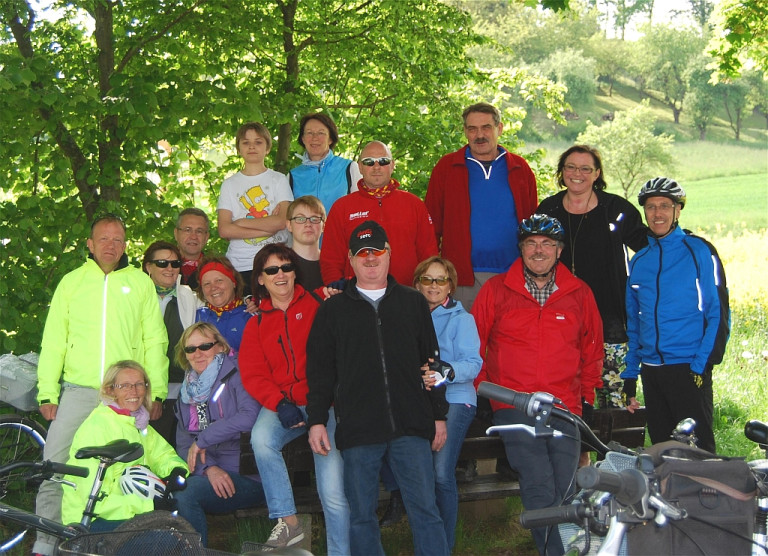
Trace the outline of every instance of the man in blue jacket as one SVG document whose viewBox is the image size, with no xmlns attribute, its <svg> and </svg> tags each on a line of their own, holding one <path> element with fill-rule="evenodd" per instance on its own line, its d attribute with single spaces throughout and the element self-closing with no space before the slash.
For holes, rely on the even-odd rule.
<svg viewBox="0 0 768 556">
<path fill-rule="evenodd" d="M 642 376 L 643 390 L 647 409 L 648 431 L 653 444 L 667 440 L 678 422 L 687 417 L 695 419 L 699 447 L 714 453 L 712 370 L 724 346 L 719 344 L 727 341 L 727 318 L 722 311 L 717 282 L 724 276 L 718 259 L 702 239 L 685 233 L 678 225 L 678 219 L 686 201 L 685 191 L 673 180 L 661 177 L 647 181 L 637 197 L 644 209 L 649 231 L 649 245 L 637 253 L 631 261 L 627 289 L 627 332 L 629 340 L 626 368 L 622 375 L 632 411 L 639 405 L 634 397 L 638 375 Z M 718 332 L 726 326 L 726 335 Z"/>
</svg>

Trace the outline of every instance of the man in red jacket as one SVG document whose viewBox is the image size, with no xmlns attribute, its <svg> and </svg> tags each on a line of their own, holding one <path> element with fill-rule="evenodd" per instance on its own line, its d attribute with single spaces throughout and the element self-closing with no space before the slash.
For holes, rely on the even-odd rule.
<svg viewBox="0 0 768 556">
<path fill-rule="evenodd" d="M 583 401 L 590 407 L 594 403 L 595 388 L 602 385 L 601 377 L 603 354 L 602 322 L 591 289 L 558 261 L 563 245 L 564 231 L 559 221 L 549 216 L 536 214 L 520 223 L 519 232 L 521 256 L 506 273 L 492 278 L 482 287 L 472 308 L 479 332 L 484 363 L 477 381 L 485 380 L 522 392 L 546 391 L 553 395 L 574 413 L 581 415 Z M 526 509 L 536 509 L 560 505 L 566 498 L 579 459 L 580 444 L 575 438 L 575 427 L 554 418 L 550 424 L 565 434 L 559 438 L 533 438 L 525 431 L 505 432 L 502 436 L 509 464 L 519 473 L 522 501 Z M 534 420 L 518 409 L 491 400 L 494 424 L 534 424 Z M 563 548 L 556 527 L 533 529 L 533 535 L 541 554 L 563 554 Z"/>
<path fill-rule="evenodd" d="M 534 212 L 538 204 L 535 177 L 526 161 L 497 144 L 503 129 L 499 110 L 487 103 L 477 103 L 463 111 L 464 131 L 468 144 L 457 151 L 443 156 L 432 171 L 426 195 L 425 202 L 433 221 L 436 236 L 442 256 L 454 263 L 458 274 L 458 286 L 453 296 L 469 310 L 482 284 L 493 275 L 505 272 L 518 256 L 517 224 Z"/>
<path fill-rule="evenodd" d="M 348 254 L 347 243 L 353 230 L 367 220 L 374 220 L 387 230 L 391 247 L 391 260 L 389 272 L 400 284 L 411 286 L 415 267 L 423 260 L 437 253 L 437 246 L 431 220 L 424 202 L 412 193 L 400 189 L 400 185 L 392 176 L 395 162 L 388 146 L 378 141 L 372 141 L 363 148 L 358 163 L 362 178 L 358 183 L 358 190 L 338 199 L 329 212 L 323 237 L 320 264 L 323 281 L 327 284 L 343 278 L 352 278 L 353 270 Z"/>
</svg>

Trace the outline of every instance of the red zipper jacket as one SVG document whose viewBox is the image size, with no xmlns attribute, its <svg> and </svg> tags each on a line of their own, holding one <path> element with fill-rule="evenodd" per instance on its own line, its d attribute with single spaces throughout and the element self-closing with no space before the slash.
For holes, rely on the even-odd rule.
<svg viewBox="0 0 768 556">
<path fill-rule="evenodd" d="M 456 267 L 459 286 L 471 286 L 475 282 L 471 258 L 472 239 L 470 235 L 470 204 L 468 171 L 465 160 L 466 145 L 459 150 L 442 157 L 434 168 L 429 181 L 425 202 L 432 220 L 437 240 L 442 256 L 450 260 Z M 509 185 L 514 198 L 518 222 L 530 217 L 535 211 L 538 204 L 535 176 L 526 161 L 521 157 L 507 151 L 506 158 Z"/>
<path fill-rule="evenodd" d="M 557 265 L 555 282 L 558 288 L 541 307 L 525 287 L 522 259 L 517 259 L 505 274 L 496 275 L 483 285 L 472 307 L 481 341 L 480 353 L 484 356 L 484 364 L 476 380 L 476 384 L 484 380 L 522 392 L 546 391 L 554 395 L 572 412 L 581 415 L 581 398 L 593 405 L 596 387 L 602 386 L 601 372 L 604 354 L 602 324 L 595 300 L 589 287 L 575 276 L 561 263 Z M 494 410 L 511 407 L 498 402 L 490 401 Z"/>
<path fill-rule="evenodd" d="M 247 392 L 264 407 L 276 412 L 278 403 L 285 398 L 299 406 L 305 406 L 307 402 L 306 357 L 306 341 L 316 313 L 320 304 L 319 300 L 296 283 L 292 301 L 285 312 L 273 306 L 270 299 L 262 299 L 259 305 L 259 313 L 249 320 L 244 331 L 238 358 L 242 382 Z"/>
</svg>

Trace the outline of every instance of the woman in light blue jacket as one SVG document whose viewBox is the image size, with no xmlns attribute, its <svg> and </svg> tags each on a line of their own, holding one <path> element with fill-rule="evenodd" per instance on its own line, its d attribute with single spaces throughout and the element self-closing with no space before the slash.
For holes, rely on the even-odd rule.
<svg viewBox="0 0 768 556">
<path fill-rule="evenodd" d="M 302 159 L 302 164 L 292 169 L 289 174 L 290 183 L 295 198 L 311 194 L 319 199 L 328 212 L 334 203 L 340 197 L 358 190 L 358 182 L 362 177 L 356 162 L 335 155 L 333 150 L 339 139 L 338 130 L 334 121 L 325 113 L 312 113 L 304 115 L 300 122 L 298 141 L 300 145 L 306 149 Z"/>
<path fill-rule="evenodd" d="M 426 298 L 431 311 L 434 326 L 440 348 L 439 373 L 431 370 L 425 374 L 425 384 L 430 387 L 445 387 L 449 410 L 447 418 L 447 439 L 443 448 L 433 454 L 436 482 L 436 500 L 444 523 L 448 546 L 452 551 L 458 508 L 458 493 L 455 476 L 455 469 L 463 441 L 476 412 L 477 394 L 473 383 L 481 368 L 480 341 L 474 319 L 463 307 L 461 303 L 451 297 L 457 286 L 457 273 L 453 264 L 446 259 L 434 256 L 419 263 L 414 272 L 414 285 Z"/>
</svg>

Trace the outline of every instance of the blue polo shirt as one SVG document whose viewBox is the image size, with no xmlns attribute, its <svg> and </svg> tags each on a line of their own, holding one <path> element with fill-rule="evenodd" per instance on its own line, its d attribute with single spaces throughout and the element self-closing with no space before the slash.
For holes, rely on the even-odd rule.
<svg viewBox="0 0 768 556">
<path fill-rule="evenodd" d="M 520 255 L 518 244 L 518 221 L 514 198 L 508 182 L 508 172 L 505 156 L 506 152 L 502 147 L 498 147 L 499 153 L 495 160 L 488 166 L 472 157 L 467 146 L 465 157 L 469 180 L 470 211 L 471 255 L 472 264 L 474 272 L 486 272 L 501 273 L 506 272 L 511 265 Z"/>
</svg>

